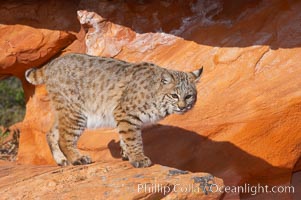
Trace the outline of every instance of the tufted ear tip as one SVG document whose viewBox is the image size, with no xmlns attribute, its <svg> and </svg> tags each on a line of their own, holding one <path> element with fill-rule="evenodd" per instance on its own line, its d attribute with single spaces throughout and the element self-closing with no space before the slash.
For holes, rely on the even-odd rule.
<svg viewBox="0 0 301 200">
<path fill-rule="evenodd" d="M 202 74 L 203 70 L 203 65 L 201 68 L 192 72 L 190 72 L 193 76 L 194 77 L 194 81 L 197 82 L 200 78 Z"/>
<path fill-rule="evenodd" d="M 165 85 L 171 83 L 172 79 L 171 75 L 167 73 L 163 73 L 161 77 L 161 83 Z"/>
</svg>

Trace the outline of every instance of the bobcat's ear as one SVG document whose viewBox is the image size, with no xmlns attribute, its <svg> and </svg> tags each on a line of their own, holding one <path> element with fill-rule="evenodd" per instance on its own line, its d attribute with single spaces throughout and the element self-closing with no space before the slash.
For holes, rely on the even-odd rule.
<svg viewBox="0 0 301 200">
<path fill-rule="evenodd" d="M 203 66 L 199 69 L 189 73 L 190 74 L 192 75 L 190 76 L 194 82 L 197 82 L 200 78 L 203 71 Z"/>
<path fill-rule="evenodd" d="M 172 77 L 169 73 L 165 72 L 163 73 L 162 74 L 161 79 L 161 83 L 165 85 L 171 83 L 173 78 Z"/>
</svg>

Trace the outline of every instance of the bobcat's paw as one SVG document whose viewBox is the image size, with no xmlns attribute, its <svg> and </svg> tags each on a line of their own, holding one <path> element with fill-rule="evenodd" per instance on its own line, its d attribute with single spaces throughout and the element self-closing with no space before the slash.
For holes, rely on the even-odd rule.
<svg viewBox="0 0 301 200">
<path fill-rule="evenodd" d="M 60 166 L 66 166 L 70 165 L 70 163 L 67 159 L 64 159 L 60 160 L 57 164 Z"/>
<path fill-rule="evenodd" d="M 76 160 L 71 164 L 76 165 L 83 165 L 92 163 L 92 161 L 90 157 L 88 156 L 82 156 Z"/>
<path fill-rule="evenodd" d="M 136 168 L 144 168 L 149 167 L 152 163 L 150 159 L 148 157 L 144 156 L 142 157 L 137 158 L 133 159 L 130 159 L 130 161 L 131 165 L 135 167 Z"/>
<path fill-rule="evenodd" d="M 128 161 L 129 159 L 127 155 L 124 150 L 123 151 L 122 148 L 120 153 L 123 161 Z"/>
</svg>

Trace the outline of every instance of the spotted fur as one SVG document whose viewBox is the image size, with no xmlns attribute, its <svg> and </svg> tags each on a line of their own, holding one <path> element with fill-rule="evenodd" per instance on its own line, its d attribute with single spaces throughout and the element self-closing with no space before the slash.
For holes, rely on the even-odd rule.
<svg viewBox="0 0 301 200">
<path fill-rule="evenodd" d="M 124 160 L 128 160 L 135 167 L 147 167 L 151 165 L 151 160 L 144 155 L 141 133 L 141 129 L 144 124 L 150 123 L 154 123 L 173 113 L 183 113 L 191 109 L 194 105 L 197 99 L 197 93 L 195 84 L 202 72 L 202 68 L 192 72 L 185 72 L 169 70 L 150 63 L 144 63 L 134 64 L 111 58 L 97 57 L 81 54 L 69 54 L 55 59 L 39 69 L 28 69 L 25 75 L 27 80 L 34 85 L 44 83 L 50 96 L 56 119 L 54 125 L 47 135 L 47 140 L 54 158 L 58 165 L 65 165 L 72 164 L 74 165 L 91 163 L 91 159 L 87 156 L 81 155 L 76 146 L 78 139 L 86 128 L 107 127 L 117 127 L 120 135 L 120 145 L 122 149 L 122 156 Z"/>
</svg>

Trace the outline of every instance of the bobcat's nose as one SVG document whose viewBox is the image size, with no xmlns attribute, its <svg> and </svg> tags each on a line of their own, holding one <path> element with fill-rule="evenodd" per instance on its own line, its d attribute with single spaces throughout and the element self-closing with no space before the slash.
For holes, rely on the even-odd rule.
<svg viewBox="0 0 301 200">
<path fill-rule="evenodd" d="M 185 110 L 186 107 L 182 107 L 178 106 L 179 110 L 181 111 Z"/>
<path fill-rule="evenodd" d="M 181 111 L 185 110 L 186 106 L 185 102 L 181 101 L 178 103 L 178 109 Z"/>
</svg>

